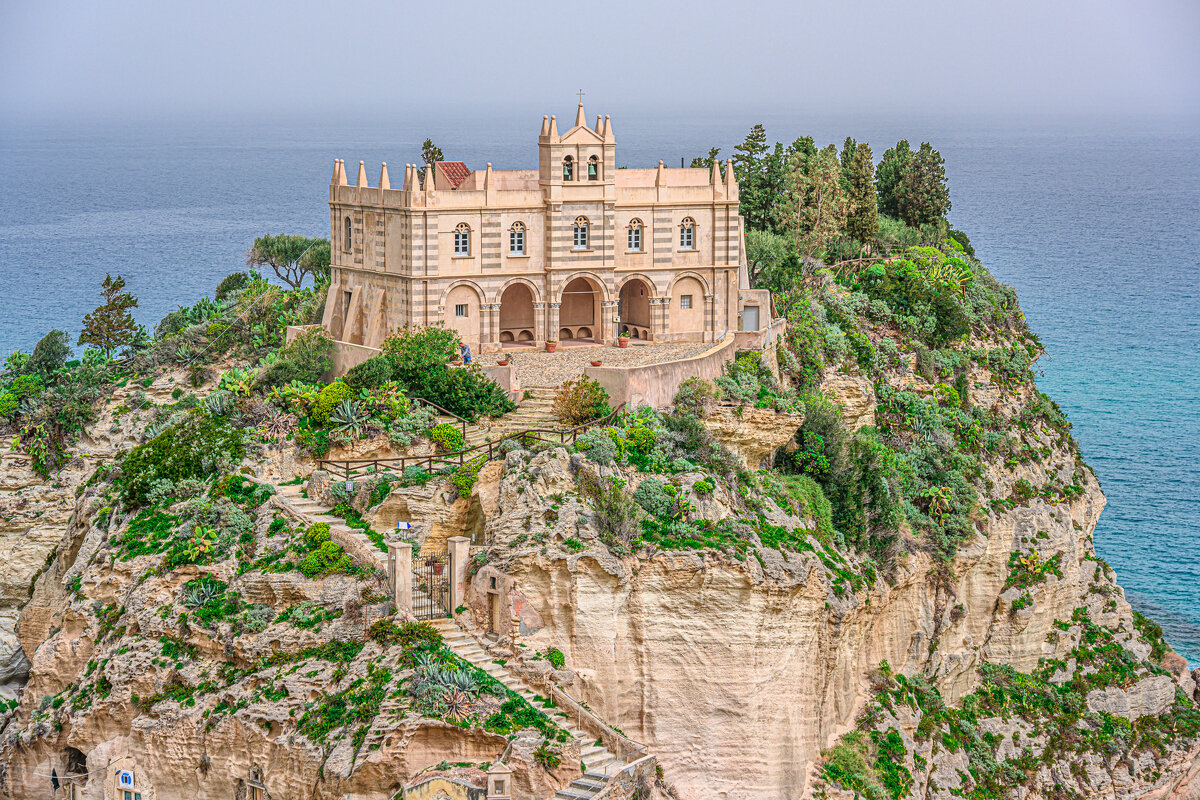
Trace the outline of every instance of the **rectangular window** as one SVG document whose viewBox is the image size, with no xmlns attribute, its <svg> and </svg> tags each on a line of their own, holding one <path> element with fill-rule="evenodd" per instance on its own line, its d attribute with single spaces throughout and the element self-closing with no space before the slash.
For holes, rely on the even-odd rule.
<svg viewBox="0 0 1200 800">
<path fill-rule="evenodd" d="M 694 228 L 690 225 L 686 225 L 681 229 L 680 248 L 684 250 L 690 250 L 694 248 Z"/>
<path fill-rule="evenodd" d="M 692 295 L 682 295 L 680 299 L 681 303 L 681 309 L 692 309 Z"/>
<path fill-rule="evenodd" d="M 642 248 L 642 231 L 640 226 L 631 226 L 628 231 L 628 250 L 632 252 L 640 252 Z"/>
<path fill-rule="evenodd" d="M 510 231 L 510 255 L 521 256 L 525 255 L 525 233 L 523 229 L 514 229 Z"/>
<path fill-rule="evenodd" d="M 576 225 L 574 229 L 574 240 L 573 249 L 578 250 L 586 250 L 588 246 L 588 225 Z"/>
<path fill-rule="evenodd" d="M 469 256 L 469 231 L 456 231 L 454 235 L 454 256 Z"/>
<path fill-rule="evenodd" d="M 455 309 L 455 317 L 468 317 L 468 304 L 456 304 Z"/>
</svg>

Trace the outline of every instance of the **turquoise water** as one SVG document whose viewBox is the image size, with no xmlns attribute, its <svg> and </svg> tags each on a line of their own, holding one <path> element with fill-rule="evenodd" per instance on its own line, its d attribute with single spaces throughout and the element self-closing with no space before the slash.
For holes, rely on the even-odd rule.
<svg viewBox="0 0 1200 800">
<path fill-rule="evenodd" d="M 969 233 L 981 257 L 999 278 L 1018 287 L 1024 312 L 1047 346 L 1039 384 L 1069 413 L 1084 455 L 1102 481 L 1109 503 L 1095 537 L 1096 549 L 1115 569 L 1133 604 L 1161 622 L 1171 643 L 1194 664 L 1200 663 L 1200 387 L 1200 309 L 1200 125 L 1082 120 L 1072 123 L 758 116 L 658 118 L 618 113 L 613 114 L 620 165 L 673 164 L 720 144 L 724 158 L 753 122 L 764 121 L 773 140 L 812 134 L 821 144 L 851 135 L 874 144 L 877 159 L 896 139 L 929 140 L 945 154 L 952 191 L 954 224 Z M 243 253 L 256 234 L 285 231 L 328 236 L 327 186 L 334 157 L 365 161 L 373 184 L 385 159 L 397 184 L 427 135 L 472 167 L 525 168 L 536 166 L 535 139 L 542 112 L 458 120 L 444 115 L 354 124 L 189 122 L 65 127 L 0 128 L 0 278 L 8 305 L 0 318 L 0 353 L 31 347 L 45 330 L 58 326 L 76 335 L 80 318 L 95 305 L 105 272 L 120 272 L 141 300 L 137 318 L 148 326 L 174 307 L 211 291 L 220 278 L 241 266 Z"/>
</svg>

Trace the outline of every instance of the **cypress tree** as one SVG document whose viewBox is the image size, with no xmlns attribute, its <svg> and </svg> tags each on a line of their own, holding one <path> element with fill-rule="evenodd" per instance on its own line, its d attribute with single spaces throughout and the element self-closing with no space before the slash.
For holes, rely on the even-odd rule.
<svg viewBox="0 0 1200 800">
<path fill-rule="evenodd" d="M 912 154 L 899 180 L 895 194 L 898 215 L 908 226 L 917 227 L 936 222 L 950 210 L 951 204 L 946 181 L 944 159 L 928 142 L 924 142 L 918 151 Z"/>
<path fill-rule="evenodd" d="M 843 144 L 840 156 L 840 162 L 842 173 L 843 188 L 849 195 L 851 173 L 855 157 L 856 157 L 857 143 L 852 137 L 847 136 Z"/>
<path fill-rule="evenodd" d="M 912 155 L 908 140 L 900 140 L 894 148 L 887 149 L 877 170 L 876 181 L 879 213 L 899 218 L 898 189 L 901 179 L 907 168 Z"/>
<path fill-rule="evenodd" d="M 848 236 L 862 244 L 870 242 L 878 232 L 878 218 L 874 163 L 870 146 L 865 142 L 856 145 L 849 167 L 848 190 L 851 211 L 847 220 L 846 231 Z M 846 159 L 843 153 L 843 165 Z"/>
</svg>

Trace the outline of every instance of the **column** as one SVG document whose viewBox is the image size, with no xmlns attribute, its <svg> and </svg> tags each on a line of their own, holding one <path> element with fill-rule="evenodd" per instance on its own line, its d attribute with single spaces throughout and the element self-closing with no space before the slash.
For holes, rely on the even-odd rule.
<svg viewBox="0 0 1200 800">
<path fill-rule="evenodd" d="M 549 312 L 547 322 L 547 334 L 546 338 L 557 340 L 560 327 L 559 323 L 560 319 L 560 303 L 556 302 L 552 302 L 548 304 L 549 306 Z"/>
<path fill-rule="evenodd" d="M 447 545 L 450 561 L 450 610 L 452 611 L 464 604 L 465 596 L 467 570 L 469 565 L 470 541 L 467 537 L 457 536 L 448 538 Z"/>
<path fill-rule="evenodd" d="M 596 337 L 599 344 L 608 344 L 612 342 L 616 335 L 615 328 L 616 318 L 616 314 L 618 302 L 613 300 L 601 302 L 601 318 L 599 330 Z"/>
<path fill-rule="evenodd" d="M 705 322 L 705 329 L 702 341 L 715 341 L 715 295 L 705 295 L 704 299 L 705 305 L 705 312 L 704 316 Z"/>
<path fill-rule="evenodd" d="M 406 541 L 388 542 L 389 571 L 395 604 L 398 611 L 412 613 L 412 544 Z"/>
<path fill-rule="evenodd" d="M 668 337 L 670 330 L 670 318 L 671 296 L 651 298 L 651 341 L 669 341 Z"/>
<path fill-rule="evenodd" d="M 541 349 L 546 339 L 546 313 L 547 303 L 543 302 L 534 302 L 534 309 L 535 337 L 534 346 Z"/>
</svg>

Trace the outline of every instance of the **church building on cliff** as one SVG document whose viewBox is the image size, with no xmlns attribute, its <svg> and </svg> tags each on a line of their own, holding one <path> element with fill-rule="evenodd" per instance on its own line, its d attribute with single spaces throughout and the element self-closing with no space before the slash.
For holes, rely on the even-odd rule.
<svg viewBox="0 0 1200 800">
<path fill-rule="evenodd" d="M 542 118 L 536 170 L 470 170 L 462 161 L 406 166 L 402 188 L 392 189 L 385 162 L 377 186 L 369 186 L 363 161 L 351 186 L 342 160 L 335 163 L 329 198 L 332 254 L 331 283 L 322 324 L 337 341 L 348 347 L 375 348 L 400 327 L 445 325 L 476 351 L 540 345 L 547 341 L 610 343 L 623 331 L 639 341 L 720 341 L 728 332 L 759 329 L 759 314 L 769 315 L 761 293 L 749 290 L 744 260 L 737 185 L 732 166 L 705 168 L 616 168 L 616 137 L 609 117 L 600 117 L 589 127 L 581 102 L 573 127 L 560 135 L 555 117 Z"/>
</svg>

